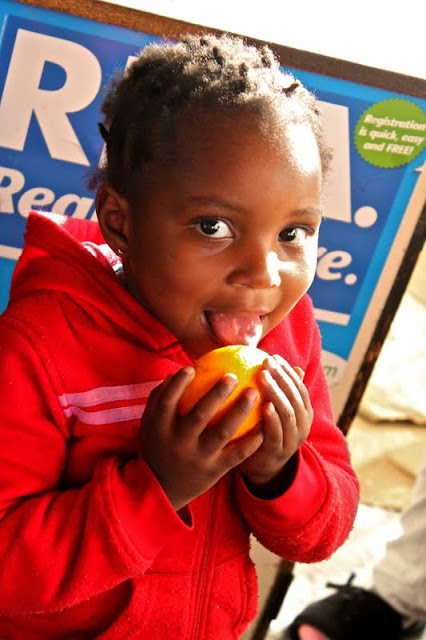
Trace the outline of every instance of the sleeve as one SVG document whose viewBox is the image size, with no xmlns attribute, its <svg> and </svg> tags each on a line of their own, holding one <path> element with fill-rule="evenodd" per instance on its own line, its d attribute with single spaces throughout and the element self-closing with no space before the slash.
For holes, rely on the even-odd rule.
<svg viewBox="0 0 426 640">
<path fill-rule="evenodd" d="M 15 330 L 0 320 L 0 591 L 0 615 L 16 615 L 30 613 L 52 613 L 77 604 L 147 570 L 160 550 L 192 526 L 176 513 L 150 470 L 141 458 L 125 462 L 112 456 L 100 459 L 90 482 L 78 488 L 62 490 L 60 483 L 67 453 L 68 434 L 59 419 L 58 404 L 45 365 L 31 344 Z"/>
<path fill-rule="evenodd" d="M 273 552 L 291 561 L 304 562 L 317 562 L 328 558 L 346 539 L 352 529 L 359 501 L 359 484 L 351 465 L 346 439 L 334 422 L 327 383 L 320 363 L 321 340 L 317 324 L 312 320 L 312 340 L 304 380 L 309 392 L 314 411 L 314 418 L 309 437 L 298 450 L 298 465 L 293 483 L 284 494 L 275 499 L 265 500 L 252 496 L 240 474 L 236 478 L 236 493 L 243 516 L 252 532 L 264 546 Z"/>
</svg>

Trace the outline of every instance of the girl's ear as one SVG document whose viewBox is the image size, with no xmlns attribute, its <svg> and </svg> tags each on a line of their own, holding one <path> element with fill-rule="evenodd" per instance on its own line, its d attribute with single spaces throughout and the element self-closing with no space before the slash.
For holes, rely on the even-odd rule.
<svg viewBox="0 0 426 640">
<path fill-rule="evenodd" d="M 111 248 L 116 253 L 121 257 L 126 255 L 128 250 L 128 237 L 130 218 L 130 207 L 126 199 L 122 196 L 110 185 L 106 183 L 101 185 L 97 193 L 95 203 L 97 216 L 102 234 L 106 242 Z"/>
</svg>

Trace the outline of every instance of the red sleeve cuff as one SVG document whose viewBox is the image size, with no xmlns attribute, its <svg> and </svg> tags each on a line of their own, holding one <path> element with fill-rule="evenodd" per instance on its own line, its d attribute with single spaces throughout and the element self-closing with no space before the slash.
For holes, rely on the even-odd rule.
<svg viewBox="0 0 426 640">
<path fill-rule="evenodd" d="M 254 496 L 247 487 L 242 476 L 238 476 L 237 483 L 237 490 L 244 516 L 255 534 L 257 530 L 268 535 L 280 534 L 285 528 L 286 532 L 302 527 L 316 515 L 325 501 L 327 490 L 327 481 L 318 456 L 309 443 L 303 443 L 298 452 L 299 458 L 297 471 L 293 482 L 286 492 L 277 498 L 269 500 L 265 500 Z"/>
<path fill-rule="evenodd" d="M 151 562 L 162 548 L 178 535 L 192 529 L 192 518 L 189 506 L 177 513 L 174 509 L 165 493 L 149 467 L 142 458 L 129 461 L 120 467 L 115 466 L 110 470 L 111 476 L 111 498 L 113 505 L 113 509 L 117 516 L 117 523 L 137 551 L 147 562 Z"/>
</svg>

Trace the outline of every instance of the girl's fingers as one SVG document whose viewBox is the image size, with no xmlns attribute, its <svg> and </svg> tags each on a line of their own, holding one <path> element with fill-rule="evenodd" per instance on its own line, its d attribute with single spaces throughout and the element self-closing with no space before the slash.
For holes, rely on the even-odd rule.
<svg viewBox="0 0 426 640">
<path fill-rule="evenodd" d="M 239 465 L 252 456 L 261 446 L 264 440 L 264 435 L 261 429 L 256 427 L 246 434 L 240 439 L 230 442 L 221 452 L 221 458 L 223 466 L 226 471 L 231 469 Z"/>
<path fill-rule="evenodd" d="M 182 428 L 187 430 L 192 434 L 200 434 L 235 389 L 238 383 L 237 377 L 233 374 L 225 374 L 194 406 L 186 415 L 183 419 L 182 424 Z"/>
<path fill-rule="evenodd" d="M 305 374 L 305 373 L 300 367 L 296 366 L 293 367 L 294 370 L 297 374 L 301 381 L 303 381 Z"/>
<path fill-rule="evenodd" d="M 282 442 L 282 427 L 280 418 L 277 412 L 273 403 L 269 401 L 264 405 L 263 410 L 265 429 L 268 432 L 276 433 L 277 435 L 275 439 L 279 438 Z"/>
<path fill-rule="evenodd" d="M 179 401 L 184 391 L 192 380 L 195 374 L 193 367 L 186 366 L 172 376 L 167 376 L 163 382 L 153 391 L 156 402 L 155 410 L 158 416 L 165 421 L 174 417 Z"/>
<path fill-rule="evenodd" d="M 283 383 L 284 374 L 280 374 L 275 371 L 273 376 L 269 368 L 263 370 L 260 375 L 260 379 L 264 388 L 266 397 L 273 403 L 275 410 L 279 417 L 282 426 L 297 428 L 297 424 L 301 407 L 300 397 L 297 392 L 294 385 L 289 384 L 284 379 Z"/>
<path fill-rule="evenodd" d="M 311 404 L 309 394 L 307 389 L 303 383 L 304 371 L 298 367 L 292 368 L 287 361 L 278 354 L 265 360 L 265 366 L 270 372 L 273 378 L 275 379 L 282 390 L 287 396 L 292 406 L 299 406 L 300 400 L 306 410 L 310 410 Z"/>
<path fill-rule="evenodd" d="M 278 451 L 282 450 L 284 443 L 284 438 L 283 427 L 280 416 L 277 411 L 273 402 L 269 401 L 264 404 L 263 409 L 264 435 L 264 445 L 269 447 L 270 451 Z"/>
<path fill-rule="evenodd" d="M 172 377 L 172 375 L 168 374 L 157 386 L 153 388 L 150 394 L 150 397 L 157 397 L 165 387 L 168 383 Z"/>
<path fill-rule="evenodd" d="M 283 366 L 274 358 L 268 358 L 265 363 L 265 367 L 264 371 L 270 374 L 270 375 L 279 388 L 285 395 L 292 406 L 294 406 L 302 401 L 301 394 L 299 387 L 300 379 L 290 366 L 286 363 L 287 366 Z"/>
<path fill-rule="evenodd" d="M 257 390 L 253 388 L 246 388 L 232 404 L 217 424 L 208 428 L 202 436 L 203 446 L 207 452 L 213 452 L 227 445 L 232 437 L 250 413 L 254 406 L 257 400 L 259 395 Z"/>
</svg>

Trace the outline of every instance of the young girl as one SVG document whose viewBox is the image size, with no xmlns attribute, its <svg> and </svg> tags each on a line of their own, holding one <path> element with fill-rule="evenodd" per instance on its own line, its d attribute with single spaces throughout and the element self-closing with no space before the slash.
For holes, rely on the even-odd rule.
<svg viewBox="0 0 426 640">
<path fill-rule="evenodd" d="M 358 490 L 344 438 L 334 423 L 320 360 L 320 339 L 307 292 L 315 273 L 323 178 L 329 159 L 315 98 L 292 77 L 282 72 L 268 48 L 258 50 L 230 37 L 202 36 L 166 46 L 150 46 L 110 88 L 103 103 L 104 123 L 99 126 L 106 142 L 105 160 L 96 175 L 98 223 L 39 213 L 29 216 L 24 251 L 15 271 L 9 307 L 1 318 L 0 371 L 0 502 L 0 637 L 6 639 L 222 639 L 239 638 L 257 612 L 256 573 L 249 557 L 249 537 L 252 532 L 268 549 L 292 561 L 313 562 L 326 558 L 348 537 L 357 508 Z M 215 347 L 255 341 L 270 354 L 259 382 L 266 398 L 260 427 L 236 441 L 229 442 L 258 396 L 251 388 L 213 429 L 204 428 L 235 386 L 235 376 L 227 375 L 184 417 L 179 416 L 178 403 L 193 374 L 193 360 Z"/>
</svg>

